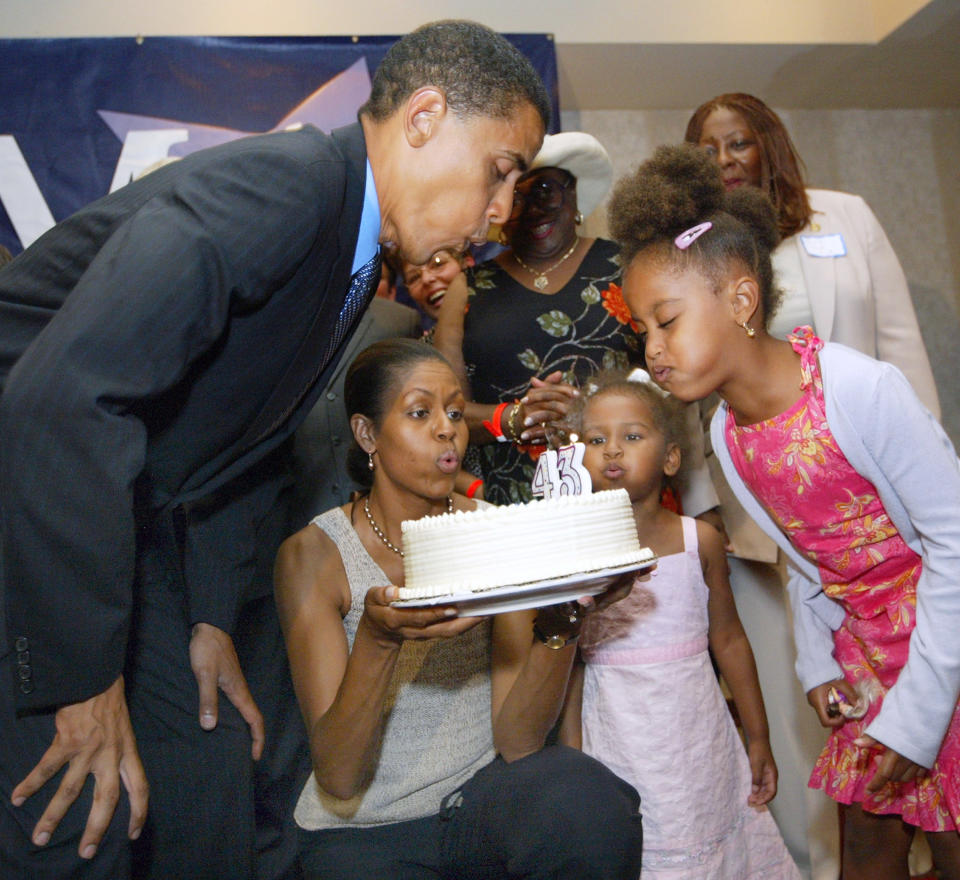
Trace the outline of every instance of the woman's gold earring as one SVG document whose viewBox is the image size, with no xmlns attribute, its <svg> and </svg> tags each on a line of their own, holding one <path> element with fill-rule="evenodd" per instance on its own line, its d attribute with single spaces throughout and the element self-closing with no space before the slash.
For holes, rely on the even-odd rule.
<svg viewBox="0 0 960 880">
<path fill-rule="evenodd" d="M 375 471 L 375 465 L 372 451 L 371 453 L 368 453 L 368 467 L 370 471 Z"/>
<path fill-rule="evenodd" d="M 504 246 L 508 246 L 509 242 L 505 234 L 503 229 L 501 228 L 498 233 L 497 238 L 499 243 Z"/>
<path fill-rule="evenodd" d="M 577 211 L 574 218 L 575 225 L 581 225 L 584 219 L 583 214 L 579 211 Z"/>
<path fill-rule="evenodd" d="M 746 321 L 742 321 L 737 324 L 742 327 L 746 333 L 749 338 L 755 338 L 756 332 Z"/>
</svg>

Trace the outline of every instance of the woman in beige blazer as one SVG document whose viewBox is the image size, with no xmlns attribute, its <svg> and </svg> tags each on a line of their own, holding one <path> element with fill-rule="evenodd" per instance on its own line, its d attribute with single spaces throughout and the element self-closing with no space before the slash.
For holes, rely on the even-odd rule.
<svg viewBox="0 0 960 880">
<path fill-rule="evenodd" d="M 862 197 L 845 193 L 807 188 L 803 164 L 780 117 L 758 98 L 740 92 L 717 96 L 696 109 L 688 124 L 685 139 L 704 148 L 716 158 L 728 190 L 749 185 L 764 189 L 776 208 L 782 241 L 772 256 L 777 282 L 784 295 L 780 309 L 771 321 L 770 332 L 783 337 L 799 325 L 810 324 L 822 340 L 838 342 L 899 367 L 929 410 L 940 418 L 937 391 L 903 271 L 879 222 Z M 756 655 L 771 726 L 771 740 L 780 772 L 779 794 L 771 807 L 796 862 L 815 879 L 837 876 L 836 824 L 831 803 L 806 789 L 806 780 L 825 737 L 791 669 L 794 658 L 790 618 L 776 545 L 754 524 L 734 498 L 708 448 L 707 459 L 720 501 L 719 514 L 729 539 L 731 580 L 740 613 Z M 707 419 L 714 406 L 703 406 Z"/>
</svg>

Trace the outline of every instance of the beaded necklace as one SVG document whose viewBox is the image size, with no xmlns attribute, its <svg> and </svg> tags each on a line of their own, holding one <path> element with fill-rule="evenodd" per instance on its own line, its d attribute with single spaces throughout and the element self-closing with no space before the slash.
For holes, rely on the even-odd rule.
<svg viewBox="0 0 960 880">
<path fill-rule="evenodd" d="M 370 510 L 369 503 L 369 495 L 364 498 L 364 511 L 367 519 L 373 531 L 388 548 L 401 557 L 405 557 L 403 551 L 391 542 L 375 521 Z M 452 497 L 448 496 L 446 500 L 448 513 L 453 513 L 454 505 Z"/>
</svg>

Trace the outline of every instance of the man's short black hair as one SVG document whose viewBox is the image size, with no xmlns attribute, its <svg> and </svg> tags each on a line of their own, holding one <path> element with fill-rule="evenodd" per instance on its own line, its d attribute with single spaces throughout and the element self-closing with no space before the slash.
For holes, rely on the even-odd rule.
<svg viewBox="0 0 960 880">
<path fill-rule="evenodd" d="M 425 86 L 433 86 L 444 91 L 449 108 L 460 118 L 478 117 L 507 118 L 522 103 L 527 102 L 537 110 L 547 131 L 551 115 L 549 98 L 542 81 L 527 58 L 501 35 L 473 21 L 444 20 L 424 25 L 401 39 L 390 48 L 374 76 L 370 98 L 360 110 L 377 122 L 390 117 L 414 91 Z"/>
</svg>

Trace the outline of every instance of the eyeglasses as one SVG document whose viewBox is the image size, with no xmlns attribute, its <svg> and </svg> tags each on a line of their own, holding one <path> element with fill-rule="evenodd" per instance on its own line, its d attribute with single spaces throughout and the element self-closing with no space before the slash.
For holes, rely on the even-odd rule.
<svg viewBox="0 0 960 880">
<path fill-rule="evenodd" d="M 408 287 L 420 280 L 425 271 L 436 272 L 454 260 L 462 266 L 465 255 L 444 249 L 440 249 L 426 263 L 418 266 L 409 265 L 404 275 L 404 282 Z"/>
<path fill-rule="evenodd" d="M 527 204 L 533 204 L 544 210 L 554 210 L 562 204 L 564 194 L 573 181 L 572 176 L 562 183 L 551 177 L 539 177 L 527 182 L 520 182 L 514 192 L 511 219 L 518 217 L 524 210 Z"/>
</svg>

